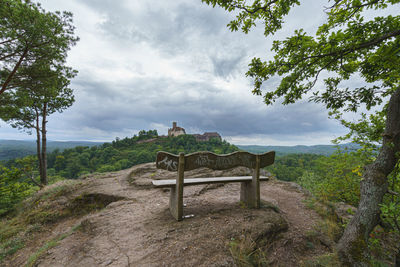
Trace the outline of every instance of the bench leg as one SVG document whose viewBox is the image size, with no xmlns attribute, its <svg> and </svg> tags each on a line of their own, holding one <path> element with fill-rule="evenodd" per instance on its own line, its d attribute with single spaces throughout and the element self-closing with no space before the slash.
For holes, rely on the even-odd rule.
<svg viewBox="0 0 400 267">
<path fill-rule="evenodd" d="M 170 193 L 169 208 L 172 216 L 178 221 L 182 220 L 183 212 L 183 196 L 179 197 L 179 190 L 174 186 L 175 187 L 171 187 Z"/>
<path fill-rule="evenodd" d="M 254 197 L 252 200 L 252 207 L 255 208 L 260 208 L 260 181 L 259 179 L 260 175 L 260 171 L 259 167 L 260 161 L 258 156 L 257 158 L 257 165 L 258 165 L 253 171 L 251 186 L 252 193 Z"/>
<path fill-rule="evenodd" d="M 252 187 L 252 182 L 242 182 L 241 184 L 240 197 L 240 201 L 244 203 L 248 208 L 257 208 L 256 202 L 257 204 L 256 197 L 256 190 L 255 192 L 253 185 Z"/>
<path fill-rule="evenodd" d="M 170 211 L 172 215 L 176 220 L 181 221 L 183 218 L 183 192 L 184 170 L 185 165 L 184 158 L 184 153 L 180 153 L 179 155 L 178 170 L 176 182 L 175 186 L 171 187 L 169 206 L 170 207 Z"/>
<path fill-rule="evenodd" d="M 260 206 L 260 201 L 258 196 L 257 198 L 257 189 L 253 184 L 252 182 L 242 182 L 241 185 L 240 197 L 240 201 L 244 203 L 248 208 L 259 208 Z"/>
<path fill-rule="evenodd" d="M 260 194 L 259 183 L 259 179 L 257 179 L 257 174 L 256 171 L 253 175 L 253 177 L 252 181 L 246 182 L 241 182 L 240 201 L 241 201 L 245 203 L 247 207 L 252 208 L 259 208 L 260 206 Z"/>
<path fill-rule="evenodd" d="M 251 194 L 250 186 L 250 182 L 241 182 L 240 197 L 240 201 L 246 204 L 247 207 L 248 205 Z"/>
</svg>

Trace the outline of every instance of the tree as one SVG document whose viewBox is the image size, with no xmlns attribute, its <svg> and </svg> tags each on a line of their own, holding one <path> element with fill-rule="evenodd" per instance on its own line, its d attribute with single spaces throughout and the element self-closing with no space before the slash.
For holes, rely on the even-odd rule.
<svg viewBox="0 0 400 267">
<path fill-rule="evenodd" d="M 388 187 L 388 176 L 394 169 L 397 160 L 396 155 L 400 150 L 400 16 L 383 16 L 376 12 L 376 17 L 365 17 L 365 11 L 378 11 L 390 8 L 399 3 L 399 0 L 334 0 L 325 10 L 327 21 L 319 26 L 314 35 L 309 35 L 301 29 L 295 30 L 293 35 L 282 41 L 277 40 L 273 42 L 272 50 L 275 54 L 272 60 L 263 61 L 259 58 L 253 58 L 246 75 L 254 80 L 253 94 L 262 96 L 267 105 L 283 98 L 283 104 L 294 103 L 306 95 L 311 94 L 310 100 L 321 103 L 334 112 L 343 111 L 357 112 L 362 107 L 370 108 L 382 104 L 388 97 L 389 100 L 383 111 L 386 115 L 385 126 L 380 151 L 375 161 L 365 167 L 360 189 L 361 197 L 357 212 L 346 228 L 345 232 L 338 244 L 338 254 L 345 265 L 366 265 L 368 261 L 367 244 L 370 233 L 379 221 L 380 205 Z M 210 5 L 218 5 L 229 11 L 238 11 L 236 18 L 227 25 L 233 31 L 241 30 L 246 33 L 254 26 L 257 20 L 263 20 L 266 38 L 281 29 L 284 18 L 294 5 L 301 5 L 299 0 L 255 0 L 248 4 L 243 0 L 201 0 Z M 358 74 L 366 81 L 364 86 L 357 88 L 347 88 L 345 82 Z M 268 90 L 262 87 L 263 83 L 275 75 L 283 77 L 277 88 Z M 314 87 L 323 72 L 328 78 L 323 79 L 325 88 L 317 91 Z"/>
<path fill-rule="evenodd" d="M 76 75 L 76 71 L 64 66 L 59 66 L 55 69 L 46 62 L 39 62 L 28 67 L 23 67 L 20 71 L 19 79 L 14 79 L 14 84 L 19 84 L 16 90 L 5 92 L 0 100 L 0 118 L 9 123 L 14 127 L 23 130 L 27 130 L 30 134 L 33 128 L 36 134 L 37 146 L 37 154 L 39 165 L 40 181 L 42 185 L 47 185 L 47 132 L 46 125 L 48 121 L 48 116 L 56 112 L 61 112 L 72 105 L 74 101 L 73 90 L 68 87 L 70 83 L 70 79 Z"/>
<path fill-rule="evenodd" d="M 53 13 L 44 11 L 39 4 L 35 4 L 28 0 L 0 0 L 0 86 L 0 96 L 7 90 L 14 88 L 10 83 L 18 75 L 19 71 L 23 65 L 28 66 L 38 61 L 51 61 L 55 64 L 59 65 L 65 63 L 66 55 L 71 46 L 75 44 L 78 38 L 74 36 L 74 27 L 72 24 L 72 14 L 68 12 L 57 12 Z"/>
<path fill-rule="evenodd" d="M 68 12 L 47 12 L 41 8 L 40 4 L 32 3 L 28 0 L 0 0 L 0 80 L 1 84 L 0 93 L 0 117 L 5 121 L 12 123 L 13 127 L 28 130 L 35 129 L 37 138 L 37 154 L 39 162 L 39 171 L 42 184 L 47 184 L 46 133 L 47 116 L 57 111 L 60 112 L 71 105 L 74 101 L 71 89 L 68 88 L 69 80 L 76 75 L 76 71 L 64 66 L 67 56 L 67 51 L 79 40 L 74 35 L 74 27 L 72 23 L 72 14 Z"/>
</svg>

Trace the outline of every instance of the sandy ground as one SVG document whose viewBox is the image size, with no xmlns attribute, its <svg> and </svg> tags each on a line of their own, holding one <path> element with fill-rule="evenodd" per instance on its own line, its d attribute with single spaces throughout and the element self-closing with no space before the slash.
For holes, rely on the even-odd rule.
<svg viewBox="0 0 400 267">
<path fill-rule="evenodd" d="M 241 206 L 239 202 L 240 184 L 190 186 L 184 188 L 184 215 L 194 214 L 194 217 L 178 222 L 173 219 L 168 210 L 169 189 L 159 189 L 151 187 L 151 179 L 174 178 L 174 173 L 157 170 L 154 163 L 137 165 L 130 169 L 89 178 L 84 180 L 81 187 L 75 194 L 100 194 L 116 196 L 124 199 L 110 203 L 104 210 L 77 218 L 68 219 L 56 225 L 33 246 L 21 250 L 7 266 L 20 266 L 24 264 L 31 253 L 48 239 L 68 230 L 75 225 L 82 224 L 81 229 L 59 242 L 57 246 L 47 251 L 37 262 L 37 266 L 214 266 L 234 266 L 235 262 L 229 250 L 229 242 L 246 238 L 262 245 L 271 266 L 298 266 L 301 261 L 314 255 L 320 255 L 329 251 L 328 247 L 321 245 L 307 247 L 307 233 L 313 230 L 319 218 L 314 211 L 306 208 L 303 202 L 305 196 L 295 184 L 281 182 L 273 180 L 261 183 L 261 197 L 263 204 L 262 209 L 248 209 Z M 185 173 L 186 177 L 246 175 L 248 171 L 242 167 L 234 170 L 224 171 L 199 170 Z"/>
</svg>

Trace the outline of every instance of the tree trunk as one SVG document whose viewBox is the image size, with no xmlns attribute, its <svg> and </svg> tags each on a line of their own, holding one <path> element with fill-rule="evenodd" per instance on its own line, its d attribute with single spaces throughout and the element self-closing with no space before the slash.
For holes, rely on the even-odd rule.
<svg viewBox="0 0 400 267">
<path fill-rule="evenodd" d="M 337 248 L 340 259 L 345 266 L 368 266 L 368 243 L 369 235 L 378 223 L 380 219 L 380 208 L 379 204 L 381 204 L 384 196 L 388 189 L 388 181 L 387 177 L 393 170 L 397 161 L 395 153 L 400 151 L 400 88 L 398 88 L 392 95 L 389 102 L 386 121 L 385 130 L 383 137 L 383 143 L 379 155 L 373 163 L 366 166 L 364 170 L 363 178 L 360 185 L 360 201 L 357 212 L 347 226 L 343 235 L 338 244 Z"/>
<path fill-rule="evenodd" d="M 45 185 L 49 184 L 48 183 L 47 176 L 47 142 L 46 133 L 47 133 L 46 129 L 46 125 L 47 121 L 46 122 L 47 116 L 47 103 L 44 103 L 42 114 L 42 152 L 41 150 L 42 156 L 41 155 L 42 161 L 42 168 L 41 183 Z"/>
<path fill-rule="evenodd" d="M 39 166 L 39 172 L 41 178 L 42 176 L 42 169 L 43 169 L 42 165 L 41 148 L 41 139 L 39 123 L 39 114 L 36 110 L 36 127 L 35 127 L 37 138 L 36 142 L 37 144 L 37 155 Z"/>
</svg>

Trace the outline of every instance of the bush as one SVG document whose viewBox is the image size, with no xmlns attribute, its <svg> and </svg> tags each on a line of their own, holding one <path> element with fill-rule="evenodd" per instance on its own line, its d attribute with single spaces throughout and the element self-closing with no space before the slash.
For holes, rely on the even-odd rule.
<svg viewBox="0 0 400 267">
<path fill-rule="evenodd" d="M 0 172 L 0 216 L 4 215 L 14 209 L 15 205 L 30 195 L 34 192 L 36 192 L 39 188 L 28 183 L 23 181 L 23 174 L 21 170 L 14 167 L 10 169 L 5 167 L 1 167 Z"/>
<path fill-rule="evenodd" d="M 336 202 L 344 202 L 357 207 L 360 196 L 360 182 L 362 178 L 362 168 L 371 161 L 371 156 L 362 151 L 352 152 L 345 152 L 338 150 L 337 152 L 329 157 L 321 157 L 316 162 L 316 166 L 312 171 L 306 172 L 298 179 L 298 183 L 311 192 L 315 196 L 320 199 Z"/>
<path fill-rule="evenodd" d="M 105 165 L 100 166 L 97 171 L 100 172 L 111 172 L 116 170 L 117 169 L 113 166 L 109 164 L 105 164 Z"/>
</svg>

